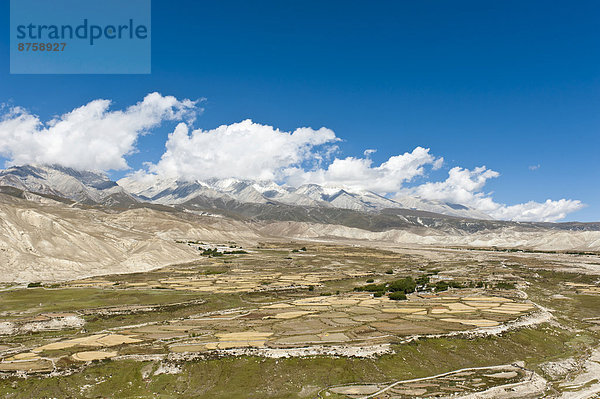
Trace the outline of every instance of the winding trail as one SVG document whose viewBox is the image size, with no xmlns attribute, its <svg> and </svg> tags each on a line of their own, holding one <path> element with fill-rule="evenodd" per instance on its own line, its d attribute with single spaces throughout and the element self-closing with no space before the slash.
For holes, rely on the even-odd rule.
<svg viewBox="0 0 600 399">
<path fill-rule="evenodd" d="M 412 379 L 396 381 L 381 389 L 371 394 L 362 397 L 359 399 L 371 399 L 393 388 L 398 385 L 406 383 L 411 383 L 430 380 L 468 371 L 489 370 L 505 369 L 509 367 L 517 367 L 527 372 L 534 374 L 534 372 L 523 367 L 515 363 L 511 364 L 507 364 L 492 366 L 488 366 L 465 368 L 454 370 L 436 375 Z M 358 385 L 373 384 L 371 383 L 363 383 L 333 385 L 325 388 L 318 392 L 318 397 L 323 399 L 322 393 L 327 390 L 336 387 L 354 385 Z M 522 381 L 510 385 L 522 384 L 524 382 Z"/>
</svg>

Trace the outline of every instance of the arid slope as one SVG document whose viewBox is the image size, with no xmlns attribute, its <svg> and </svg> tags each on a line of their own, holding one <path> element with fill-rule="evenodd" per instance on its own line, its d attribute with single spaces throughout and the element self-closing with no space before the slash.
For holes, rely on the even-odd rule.
<svg viewBox="0 0 600 399">
<path fill-rule="evenodd" d="M 98 275 L 144 271 L 171 264 L 190 261 L 198 257 L 197 250 L 176 244 L 175 240 L 185 238 L 214 241 L 243 240 L 252 240 L 257 236 L 245 224 L 226 219 L 164 212 L 144 208 L 118 212 L 73 207 L 41 197 L 30 196 L 30 201 L 0 194 L 0 282 L 58 281 Z"/>
<path fill-rule="evenodd" d="M 238 244 L 253 244 L 259 241 L 299 239 L 322 240 L 363 240 L 368 247 L 378 242 L 393 245 L 491 247 L 570 251 L 600 251 L 600 231 L 579 231 L 534 227 L 519 227 L 512 225 L 469 232 L 456 229 L 409 226 L 404 229 L 392 229 L 376 232 L 333 224 L 298 222 L 240 221 L 220 215 L 201 215 L 173 208 L 153 209 L 153 205 L 134 207 L 125 211 L 98 206 L 76 205 L 25 192 L 20 196 L 0 194 L 0 282 L 42 282 L 69 280 L 107 274 L 140 272 L 197 259 L 199 255 L 197 248 L 177 244 L 176 240 L 197 240 L 215 244 L 233 241 Z"/>
</svg>

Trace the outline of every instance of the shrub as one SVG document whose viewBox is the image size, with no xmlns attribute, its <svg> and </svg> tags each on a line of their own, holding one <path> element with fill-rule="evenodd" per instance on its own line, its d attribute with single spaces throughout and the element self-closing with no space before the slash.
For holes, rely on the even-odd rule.
<svg viewBox="0 0 600 399">
<path fill-rule="evenodd" d="M 27 288 L 35 288 L 43 286 L 41 282 L 32 282 L 27 285 Z"/>
<path fill-rule="evenodd" d="M 393 270 L 391 269 L 387 270 L 384 272 L 387 274 L 393 274 Z"/>
<path fill-rule="evenodd" d="M 504 282 L 498 282 L 495 287 L 499 289 L 514 289 L 516 288 L 514 283 Z"/>
<path fill-rule="evenodd" d="M 391 282 L 388 287 L 389 291 L 396 292 L 410 293 L 415 291 L 416 287 L 416 283 L 411 276 L 406 278 L 397 280 Z"/>
<path fill-rule="evenodd" d="M 417 278 L 415 282 L 416 282 L 417 286 L 418 285 L 424 286 L 429 283 L 430 280 L 428 276 L 426 275 L 422 275 Z"/>
<path fill-rule="evenodd" d="M 443 281 L 440 281 L 436 283 L 435 286 L 436 291 L 443 291 L 448 290 L 449 286 L 447 282 Z"/>
<path fill-rule="evenodd" d="M 387 288 L 385 284 L 369 284 L 364 286 L 355 288 L 355 291 L 361 291 L 374 292 L 381 291 L 385 292 Z"/>
<path fill-rule="evenodd" d="M 392 292 L 388 295 L 389 299 L 394 300 L 406 300 L 407 298 L 406 294 L 404 292 L 396 291 L 397 292 Z"/>
<path fill-rule="evenodd" d="M 375 297 L 382 297 L 384 293 L 385 292 L 379 291 L 376 292 L 372 295 Z"/>
<path fill-rule="evenodd" d="M 300 250 L 305 252 L 306 250 L 307 252 L 307 248 L 306 247 L 302 247 Z"/>
<path fill-rule="evenodd" d="M 384 284 L 370 284 L 366 286 L 365 285 L 364 290 L 370 292 L 385 291 L 386 289 L 386 285 Z"/>
<path fill-rule="evenodd" d="M 449 281 L 448 283 L 449 287 L 454 288 L 459 288 L 457 289 L 463 288 L 463 286 L 460 282 L 454 281 Z"/>
<path fill-rule="evenodd" d="M 374 279 L 369 279 L 365 282 L 369 283 L 373 283 L 374 281 Z"/>
<path fill-rule="evenodd" d="M 223 253 L 219 252 L 216 247 L 215 249 L 207 248 L 209 249 L 204 249 L 201 255 L 206 256 L 211 256 L 215 257 L 219 256 L 223 256 Z M 202 250 L 202 248 L 199 248 L 199 250 Z"/>
<path fill-rule="evenodd" d="M 308 290 L 310 291 L 314 291 L 315 289 L 314 285 L 309 285 Z"/>
</svg>

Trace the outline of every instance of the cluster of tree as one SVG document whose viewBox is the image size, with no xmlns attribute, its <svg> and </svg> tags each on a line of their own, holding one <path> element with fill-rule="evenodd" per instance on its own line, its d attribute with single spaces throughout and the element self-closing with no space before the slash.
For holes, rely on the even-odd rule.
<svg viewBox="0 0 600 399">
<path fill-rule="evenodd" d="M 494 285 L 490 283 L 486 283 L 482 281 L 467 281 L 463 282 L 452 280 L 444 280 L 436 282 L 434 285 L 429 283 L 424 286 L 425 289 L 438 291 L 445 291 L 451 288 L 459 289 L 464 288 L 486 288 L 509 289 L 515 289 L 516 287 L 514 283 L 510 282 L 499 282 Z"/>
<path fill-rule="evenodd" d="M 202 252 L 201 255 L 204 256 L 214 257 L 223 256 L 223 253 L 218 251 L 217 248 L 208 248 L 206 249 L 198 248 L 203 251 Z"/>
<path fill-rule="evenodd" d="M 428 275 L 423 275 L 414 279 L 410 277 L 405 278 L 382 283 L 374 283 L 374 279 L 371 278 L 367 280 L 368 284 L 363 286 L 354 288 L 355 291 L 369 292 L 373 293 L 375 297 L 380 297 L 387 293 L 390 299 L 406 299 L 406 294 L 417 291 L 432 291 L 439 292 L 448 290 L 450 288 L 458 289 L 467 288 L 484 288 L 493 287 L 499 289 L 515 289 L 515 284 L 510 282 L 500 282 L 494 285 L 484 283 L 483 281 L 471 281 L 463 282 L 452 280 L 443 280 L 431 283 Z"/>
<path fill-rule="evenodd" d="M 451 288 L 457 289 L 468 288 L 489 288 L 491 287 L 499 289 L 515 289 L 515 284 L 511 282 L 499 282 L 494 285 L 486 283 L 482 281 L 469 281 L 441 280 L 434 283 L 430 282 L 430 276 L 436 273 L 430 273 L 419 276 L 415 279 L 408 277 L 387 282 L 379 283 L 375 283 L 373 278 L 369 278 L 366 282 L 369 284 L 363 286 L 354 288 L 354 291 L 365 292 L 371 292 L 376 297 L 380 297 L 387 294 L 390 299 L 399 300 L 407 299 L 406 294 L 418 291 L 432 291 L 436 292 L 445 291 Z"/>
<path fill-rule="evenodd" d="M 389 291 L 396 292 L 411 293 L 415 291 L 417 285 L 415 281 L 412 277 L 405 277 L 407 278 L 392 281 L 388 286 Z"/>
<path fill-rule="evenodd" d="M 562 254 L 560 253 L 575 255 L 590 255 L 595 256 L 599 254 L 598 252 L 584 251 L 567 251 L 545 250 L 538 250 L 522 248 L 500 248 L 493 246 L 490 248 L 477 248 L 479 247 L 468 248 L 468 250 L 485 251 L 501 252 L 516 253 L 532 253 L 555 254 Z M 465 249 L 463 248 L 454 248 L 457 249 Z"/>
<path fill-rule="evenodd" d="M 433 284 L 429 284 L 428 283 L 427 288 L 434 288 L 436 292 L 437 291 L 445 291 L 449 289 L 447 288 L 455 288 L 457 289 L 464 288 L 464 285 L 460 282 L 452 280 L 441 280 L 443 281 L 439 281 L 432 285 Z"/>
<path fill-rule="evenodd" d="M 406 294 L 414 292 L 416 290 L 417 284 L 412 277 L 407 277 L 402 279 L 394 280 L 390 282 L 377 284 L 368 284 L 364 286 L 354 288 L 355 291 L 373 292 L 376 297 L 382 296 L 387 292 L 390 299 L 398 300 L 402 300 L 406 299 Z"/>
<path fill-rule="evenodd" d="M 201 255 L 206 256 L 218 257 L 219 256 L 237 254 L 247 254 L 248 252 L 244 250 L 238 249 L 240 250 L 235 250 L 219 252 L 217 248 L 210 248 L 206 249 L 200 248 L 198 249 L 202 251 Z"/>
</svg>

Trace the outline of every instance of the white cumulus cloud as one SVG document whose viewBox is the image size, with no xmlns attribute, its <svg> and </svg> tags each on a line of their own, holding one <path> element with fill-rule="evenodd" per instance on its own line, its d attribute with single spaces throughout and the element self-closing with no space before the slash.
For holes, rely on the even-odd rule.
<svg viewBox="0 0 600 399">
<path fill-rule="evenodd" d="M 309 183 L 348 188 L 352 190 L 369 190 L 389 197 L 410 195 L 429 200 L 457 203 L 478 210 L 498 219 L 525 221 L 557 221 L 584 206 L 580 201 L 565 199 L 509 205 L 496 202 L 491 193 L 484 191 L 487 180 L 498 177 L 500 173 L 482 166 L 471 170 L 459 167 L 451 168 L 445 181 L 428 181 L 429 171 L 442 168 L 444 158 L 432 154 L 428 148 L 416 147 L 411 151 L 391 156 L 379 164 L 370 158 L 377 150 L 369 148 L 365 150 L 362 156 L 354 157 L 335 156 L 339 151 L 337 144 L 340 140 L 332 130 L 324 127 L 317 129 L 301 127 L 289 132 L 248 120 L 207 130 L 191 128 L 194 116 L 201 111 L 196 101 L 183 100 L 153 92 L 138 103 L 122 110 L 110 110 L 110 100 L 95 100 L 45 123 L 22 108 L 14 107 L 0 117 L 0 156 L 6 158 L 9 165 L 36 164 L 58 164 L 79 169 L 108 171 L 128 169 L 127 157 L 135 152 L 138 137 L 151 131 L 165 121 L 181 122 L 168 137 L 162 157 L 155 163 L 146 163 L 144 168 L 129 174 L 130 178 L 148 183 L 158 178 L 176 178 L 186 180 L 198 180 L 229 177 L 261 180 L 270 179 L 296 186 Z"/>
<path fill-rule="evenodd" d="M 379 165 L 373 165 L 373 161 L 369 158 L 359 158 L 349 157 L 341 159 L 337 158 L 325 168 L 308 171 L 298 168 L 289 168 L 284 172 L 287 176 L 287 180 L 291 185 L 296 186 L 307 183 L 313 183 L 346 187 L 356 190 L 368 190 L 386 194 L 398 192 L 404 183 L 412 180 L 416 177 L 424 175 L 426 166 L 430 164 L 434 169 L 440 167 L 444 158 L 437 158 L 430 154 L 428 148 L 416 147 L 413 151 L 391 157 Z"/>
<path fill-rule="evenodd" d="M 224 125 L 212 130 L 191 130 L 185 123 L 180 123 L 167 140 L 165 153 L 156 164 L 147 164 L 145 169 L 130 175 L 134 179 L 150 182 L 163 177 L 190 180 L 201 180 L 211 178 L 238 178 L 281 181 L 293 186 L 312 183 L 328 186 L 342 187 L 356 191 L 367 190 L 392 197 L 410 195 L 429 200 L 456 203 L 470 207 L 498 219 L 521 221 L 556 221 L 584 206 L 580 201 L 564 199 L 540 203 L 532 201 L 514 205 L 507 205 L 495 202 L 491 194 L 483 191 L 488 179 L 499 177 L 499 173 L 483 166 L 471 170 L 459 167 L 451 168 L 447 180 L 428 182 L 407 188 L 406 184 L 414 181 L 417 177 L 426 178 L 429 170 L 435 170 L 442 167 L 444 159 L 431 154 L 429 148 L 417 147 L 410 152 L 392 156 L 378 165 L 370 157 L 376 151 L 370 148 L 364 151 L 363 157 L 330 157 L 336 152 L 339 139 L 331 129 L 299 128 L 290 133 L 272 127 L 246 120 L 231 125 Z"/>
<path fill-rule="evenodd" d="M 190 130 L 186 123 L 180 123 L 167 139 L 165 152 L 157 164 L 146 164 L 147 171 L 151 176 L 195 180 L 231 177 L 249 179 L 283 181 L 293 186 L 309 183 L 345 187 L 357 190 L 369 190 L 385 193 L 394 193 L 401 189 L 402 184 L 424 174 L 427 165 L 435 169 L 441 166 L 444 158 L 437 158 L 429 153 L 429 149 L 417 147 L 413 151 L 391 157 L 380 165 L 375 165 L 369 157 L 375 150 L 366 150 L 364 158 L 347 157 L 333 159 L 326 167 L 322 167 L 337 149 L 336 144 L 339 140 L 333 131 L 326 128 L 314 129 L 305 127 L 289 132 L 282 131 L 271 126 L 260 124 L 247 120 L 229 125 L 223 125 L 211 130 Z M 136 178 L 142 178 L 145 172 L 137 171 Z"/>
<path fill-rule="evenodd" d="M 482 191 L 488 179 L 498 177 L 499 173 L 482 166 L 471 170 L 458 167 L 451 168 L 448 177 L 445 181 L 437 182 L 428 182 L 409 189 L 403 190 L 403 194 L 416 195 L 426 199 L 455 203 L 468 206 L 483 212 L 497 219 L 520 221 L 536 221 L 553 222 L 565 218 L 567 214 L 580 209 L 584 206 L 581 201 L 565 199 L 555 200 L 547 200 L 541 203 L 532 201 L 525 203 L 513 205 L 507 205 L 495 202 L 490 194 Z"/>
<path fill-rule="evenodd" d="M 195 101 L 185 100 L 181 101 L 172 96 L 163 96 L 158 93 L 150 93 L 140 102 L 123 110 L 109 111 L 111 102 L 107 100 L 95 100 L 72 111 L 44 123 L 36 116 L 19 107 L 13 108 L 0 119 L 0 155 L 8 159 L 8 164 L 58 164 L 78 169 L 99 170 L 117 170 L 129 168 L 124 157 L 135 151 L 135 144 L 138 136 L 157 126 L 164 120 L 179 120 L 192 118 L 197 109 Z"/>
<path fill-rule="evenodd" d="M 148 165 L 148 171 L 161 177 L 174 177 L 191 180 L 215 177 L 220 178 L 231 177 L 253 179 L 278 179 L 282 170 L 293 165 L 300 165 L 305 162 L 318 163 L 325 159 L 329 153 L 335 149 L 334 143 L 339 140 L 333 131 L 326 128 L 314 129 L 305 127 L 289 132 L 282 131 L 271 126 L 254 123 L 250 119 L 229 125 L 223 125 L 211 130 L 190 130 L 185 123 L 180 123 L 169 136 L 166 145 L 166 150 L 157 164 Z"/>
</svg>

